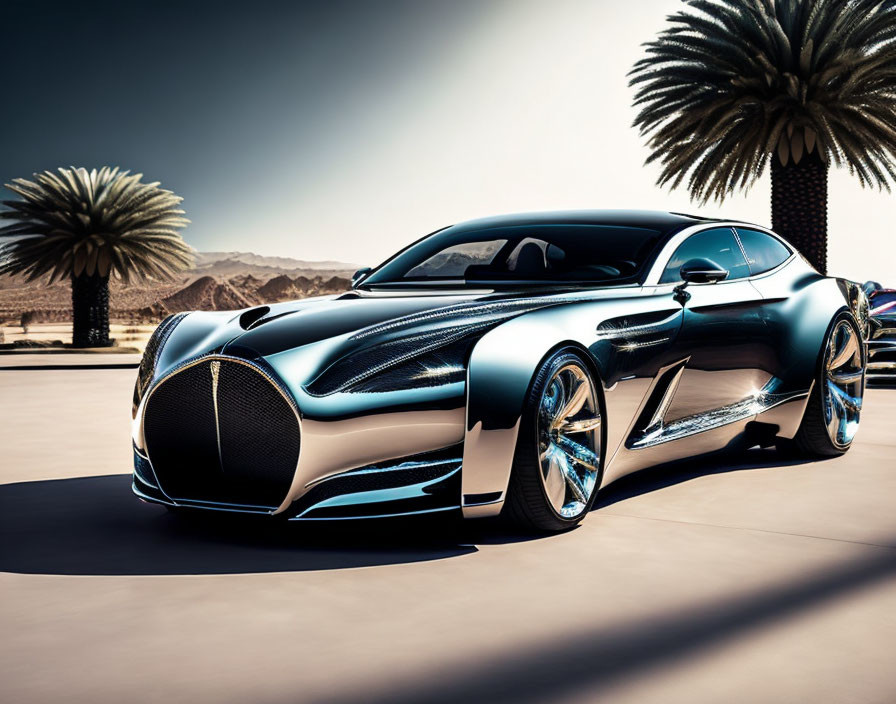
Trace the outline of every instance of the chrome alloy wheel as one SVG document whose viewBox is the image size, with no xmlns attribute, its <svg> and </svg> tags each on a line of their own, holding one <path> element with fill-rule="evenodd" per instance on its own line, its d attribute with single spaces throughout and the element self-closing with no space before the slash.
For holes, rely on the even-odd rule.
<svg viewBox="0 0 896 704">
<path fill-rule="evenodd" d="M 847 447 L 851 442 L 858 428 L 864 388 L 864 357 L 862 351 L 862 342 L 853 326 L 845 320 L 840 320 L 835 326 L 831 333 L 826 350 L 822 394 L 824 419 L 828 434 L 833 444 L 839 448 Z"/>
<path fill-rule="evenodd" d="M 596 392 L 590 375 L 578 364 L 566 363 L 555 371 L 545 387 L 539 407 L 537 429 L 540 475 L 548 500 L 556 513 L 568 519 L 575 518 L 583 512 L 597 487 L 600 461 L 601 416 Z"/>
</svg>

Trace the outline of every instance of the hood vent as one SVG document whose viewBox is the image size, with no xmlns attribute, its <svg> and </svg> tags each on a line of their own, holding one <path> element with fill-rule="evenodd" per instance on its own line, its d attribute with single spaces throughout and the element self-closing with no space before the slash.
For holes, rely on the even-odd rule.
<svg viewBox="0 0 896 704">
<path fill-rule="evenodd" d="M 260 307 L 252 308 L 241 314 L 239 318 L 239 325 L 245 330 L 249 330 L 265 316 L 270 312 L 270 307 L 266 306 L 262 306 Z"/>
</svg>

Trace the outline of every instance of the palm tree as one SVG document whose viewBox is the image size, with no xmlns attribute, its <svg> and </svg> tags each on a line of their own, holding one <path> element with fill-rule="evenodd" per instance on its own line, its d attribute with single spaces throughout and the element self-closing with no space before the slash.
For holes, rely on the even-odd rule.
<svg viewBox="0 0 896 704">
<path fill-rule="evenodd" d="M 845 165 L 864 185 L 889 189 L 889 180 L 896 178 L 896 3 L 891 0 L 688 0 L 689 7 L 668 17 L 669 25 L 656 40 L 645 44 L 647 56 L 638 61 L 630 74 L 640 112 L 634 122 L 643 136 L 649 134 L 650 161 L 663 164 L 658 184 L 676 187 L 685 181 L 695 201 L 722 200 L 736 189 L 749 189 L 770 162 L 772 186 L 772 227 L 788 239 L 819 271 L 826 272 L 827 232 L 827 175 L 829 164 Z"/>
<path fill-rule="evenodd" d="M 29 282 L 47 275 L 49 284 L 67 277 L 71 279 L 73 314 L 73 345 L 77 347 L 109 346 L 109 277 L 114 275 L 126 284 L 133 279 L 170 279 L 175 272 L 191 267 L 192 251 L 177 232 L 189 222 L 178 207 L 182 199 L 155 183 L 141 184 L 142 175 L 103 166 L 99 171 L 71 167 L 34 174 L 34 180 L 17 179 L 5 186 L 21 198 L 3 202 L 8 208 L 0 217 L 14 222 L 0 228 L 0 237 L 11 238 L 0 249 L 0 274 L 23 274 Z"/>
</svg>

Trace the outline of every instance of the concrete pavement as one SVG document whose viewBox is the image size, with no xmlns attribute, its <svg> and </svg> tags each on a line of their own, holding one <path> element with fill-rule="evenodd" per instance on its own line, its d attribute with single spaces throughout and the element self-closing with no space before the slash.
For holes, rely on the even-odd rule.
<svg viewBox="0 0 896 704">
<path fill-rule="evenodd" d="M 84 369 L 135 368 L 139 365 L 142 355 L 137 353 L 105 352 L 84 353 L 76 351 L 43 351 L 5 350 L 0 356 L 0 370 L 20 371 L 34 369 Z"/>
<path fill-rule="evenodd" d="M 134 369 L 0 370 L 0 700 L 13 702 L 70 701 L 260 702 L 347 701 L 453 702 L 457 701 L 772 702 L 896 702 L 893 648 L 896 643 L 896 390 L 869 389 L 857 442 L 845 457 L 821 462 L 783 464 L 773 451 L 750 451 L 741 457 L 682 463 L 630 476 L 607 489 L 583 525 L 570 533 L 532 540 L 508 534 L 495 525 L 425 521 L 277 528 L 261 521 L 181 520 L 130 496 L 128 428 Z"/>
</svg>

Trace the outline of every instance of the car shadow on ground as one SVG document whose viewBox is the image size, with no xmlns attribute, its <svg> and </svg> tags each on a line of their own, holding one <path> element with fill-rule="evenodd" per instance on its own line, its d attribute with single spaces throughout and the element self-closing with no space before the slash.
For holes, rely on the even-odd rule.
<svg viewBox="0 0 896 704">
<path fill-rule="evenodd" d="M 263 517 L 239 516 L 215 512 L 175 515 L 161 507 L 137 502 L 130 490 L 131 475 L 110 475 L 0 485 L 0 571 L 39 574 L 94 575 L 156 575 L 253 573 L 322 570 L 409 563 L 451 558 L 477 552 L 476 545 L 504 544 L 535 539 L 541 536 L 519 533 L 494 520 L 463 522 L 458 515 L 357 521 L 335 521 L 292 524 Z M 755 450 L 736 455 L 708 457 L 656 467 L 622 479 L 600 492 L 596 509 L 705 475 L 785 463 L 775 452 Z"/>
<path fill-rule="evenodd" d="M 773 449 L 752 449 L 708 454 L 659 465 L 625 476 L 606 487 L 599 493 L 592 510 L 598 510 L 604 507 L 645 494 L 653 492 L 703 476 L 756 469 L 783 468 L 807 463 L 812 460 L 785 456 Z"/>
<path fill-rule="evenodd" d="M 24 573 L 82 575 L 157 575 L 258 573 L 338 569 L 444 559 L 476 551 L 472 545 L 457 544 L 453 521 L 430 521 L 427 531 L 410 521 L 366 521 L 363 531 L 350 521 L 308 525 L 286 524 L 265 518 L 210 512 L 193 515 L 172 515 L 164 507 L 142 503 L 132 495 L 130 475 L 109 475 L 0 485 L 0 571 Z"/>
</svg>

